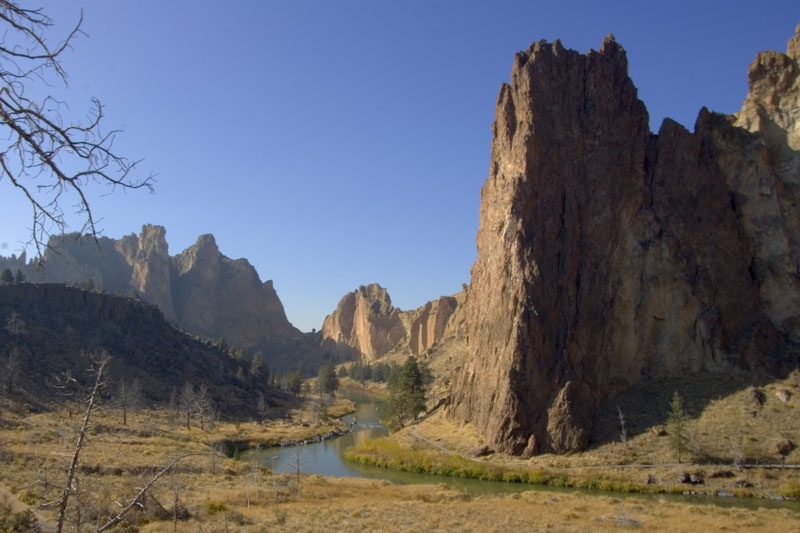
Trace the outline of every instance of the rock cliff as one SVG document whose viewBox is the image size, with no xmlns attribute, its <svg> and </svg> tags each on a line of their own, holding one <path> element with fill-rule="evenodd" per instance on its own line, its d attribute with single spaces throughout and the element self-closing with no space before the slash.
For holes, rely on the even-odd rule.
<svg viewBox="0 0 800 533">
<path fill-rule="evenodd" d="M 116 249 L 122 253 L 132 270 L 130 281 L 130 286 L 147 301 L 156 305 L 164 314 L 167 319 L 177 322 L 179 319 L 174 307 L 171 283 L 171 265 L 166 238 L 166 229 L 160 226 L 144 225 L 138 239 L 133 236 L 124 238 L 116 244 Z"/>
<path fill-rule="evenodd" d="M 174 304 L 183 325 L 191 331 L 203 331 L 212 338 L 221 336 L 241 347 L 252 348 L 274 339 L 289 339 L 299 335 L 299 331 L 290 324 L 271 280 L 262 283 L 255 269 L 244 259 L 232 260 L 221 254 L 212 235 L 202 235 L 194 244 L 173 259 L 175 281 L 174 293 Z"/>
<path fill-rule="evenodd" d="M 402 311 L 394 307 L 386 290 L 378 284 L 370 284 L 345 295 L 340 301 L 336 310 L 325 318 L 321 331 L 323 347 L 334 351 L 341 357 L 360 359 L 364 362 L 371 362 L 391 352 L 419 355 L 423 353 L 456 329 L 460 324 L 454 317 L 463 293 L 453 296 L 444 296 L 413 311 Z"/>
<path fill-rule="evenodd" d="M 72 235 L 51 239 L 42 262 L 45 268 L 36 268 L 33 262 L 21 266 L 26 278 L 33 282 L 65 283 L 125 294 L 135 294 L 158 307 L 167 319 L 189 332 L 208 339 L 225 338 L 229 345 L 248 350 L 265 350 L 265 356 L 276 350 L 283 350 L 282 344 L 292 344 L 301 333 L 288 322 L 281 302 L 270 280 L 262 284 L 255 269 L 244 259 L 232 260 L 221 253 L 212 235 L 203 235 L 191 246 L 173 258 L 169 255 L 165 228 L 153 225 L 144 225 L 139 236 L 130 235 L 117 240 L 102 237 L 97 242 Z M 7 264 L 19 269 L 24 260 L 0 258 L 0 266 Z"/>
<path fill-rule="evenodd" d="M 582 55 L 558 43 L 537 42 L 514 58 L 510 83 L 501 86 L 496 107 L 489 177 L 482 190 L 476 261 L 464 309 L 468 358 L 453 387 L 449 415 L 473 423 L 495 449 L 515 454 L 576 451 L 586 447 L 598 403 L 640 382 L 693 371 L 723 371 L 736 367 L 779 367 L 791 364 L 799 328 L 797 185 L 800 181 L 798 146 L 798 38 L 791 40 L 788 54 L 761 53 L 749 70 L 751 91 L 739 115 L 727 116 L 701 110 L 694 133 L 667 119 L 656 136 L 649 132 L 647 113 L 628 74 L 625 50 L 609 35 L 598 50 Z"/>
</svg>

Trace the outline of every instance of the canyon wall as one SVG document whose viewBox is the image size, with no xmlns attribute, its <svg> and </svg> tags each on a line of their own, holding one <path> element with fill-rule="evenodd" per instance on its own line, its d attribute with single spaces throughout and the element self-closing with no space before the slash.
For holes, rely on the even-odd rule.
<svg viewBox="0 0 800 533">
<path fill-rule="evenodd" d="M 741 112 L 734 117 L 701 111 L 693 134 L 672 120 L 665 120 L 656 136 L 648 131 L 648 114 L 627 71 L 627 57 L 621 46 L 609 35 L 598 50 L 583 55 L 555 43 L 539 42 L 515 56 L 510 82 L 501 87 L 496 106 L 489 177 L 482 190 L 476 259 L 464 311 L 468 357 L 453 386 L 449 416 L 473 423 L 495 450 L 525 455 L 548 451 L 569 452 L 585 448 L 599 402 L 638 383 L 688 372 L 760 367 L 776 370 L 795 364 L 799 319 L 797 186 L 800 181 L 798 122 L 798 35 L 791 40 L 788 53 L 760 53 L 749 72 L 751 90 Z"/>
<path fill-rule="evenodd" d="M 369 284 L 347 294 L 340 301 L 336 310 L 325 318 L 321 331 L 323 347 L 336 353 L 339 358 L 360 360 L 366 363 L 370 363 L 391 352 L 420 355 L 451 334 L 459 327 L 456 311 L 463 298 L 463 292 L 453 296 L 444 296 L 411 311 L 402 311 L 393 306 L 386 289 L 377 284 Z"/>
</svg>

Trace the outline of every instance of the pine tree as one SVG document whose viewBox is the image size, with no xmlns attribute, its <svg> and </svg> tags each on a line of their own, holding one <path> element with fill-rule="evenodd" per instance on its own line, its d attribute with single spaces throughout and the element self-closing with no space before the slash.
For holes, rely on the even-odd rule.
<svg viewBox="0 0 800 533">
<path fill-rule="evenodd" d="M 687 431 L 687 415 L 683 405 L 683 400 L 676 391 L 673 396 L 670 406 L 670 412 L 667 422 L 671 448 L 676 454 L 678 462 L 680 463 L 684 454 L 689 451 L 689 441 Z"/>
<path fill-rule="evenodd" d="M 416 357 L 411 356 L 406 361 L 400 371 L 394 374 L 389 384 L 390 395 L 389 400 L 385 405 L 384 419 L 391 428 L 401 428 L 411 421 L 416 421 L 419 414 L 425 411 L 425 378 L 424 373 L 417 362 Z"/>
<path fill-rule="evenodd" d="M 335 371 L 335 367 L 333 363 L 326 363 L 320 367 L 318 375 L 318 381 L 320 392 L 324 394 L 332 394 L 339 388 L 339 381 Z"/>
</svg>

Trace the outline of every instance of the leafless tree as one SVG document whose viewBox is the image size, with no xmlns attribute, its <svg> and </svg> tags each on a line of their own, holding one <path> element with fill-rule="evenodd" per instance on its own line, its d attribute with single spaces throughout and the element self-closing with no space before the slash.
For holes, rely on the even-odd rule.
<svg viewBox="0 0 800 533">
<path fill-rule="evenodd" d="M 164 467 L 159 470 L 137 493 L 122 509 L 118 514 L 112 517 L 104 524 L 97 528 L 98 533 L 109 530 L 122 521 L 127 513 L 142 501 L 148 490 L 163 476 L 170 472 L 177 463 L 182 459 L 198 454 L 190 453 L 177 457 Z M 177 492 L 176 490 L 175 503 L 175 515 L 177 518 Z"/>
<path fill-rule="evenodd" d="M 130 380 L 123 379 L 118 385 L 117 389 L 116 402 L 118 407 L 122 409 L 123 419 L 123 425 L 127 425 L 127 417 L 129 413 L 133 413 L 138 410 L 141 399 L 141 391 L 138 379 Z"/>
<path fill-rule="evenodd" d="M 49 94 L 56 84 L 67 85 L 68 76 L 61 63 L 62 56 L 82 33 L 82 11 L 76 23 L 60 42 L 53 44 L 45 37 L 54 23 L 41 8 L 28 8 L 13 0 L 0 0 L 0 131 L 0 180 L 6 178 L 32 208 L 31 240 L 40 254 L 48 236 L 54 232 L 63 233 L 68 225 L 62 204 L 74 205 L 82 225 L 81 232 L 96 237 L 98 230 L 87 192 L 90 185 L 128 189 L 144 188 L 152 191 L 152 175 L 140 180 L 133 177 L 133 171 L 139 162 L 130 160 L 117 154 L 113 147 L 117 131 L 103 131 L 101 124 L 104 114 L 100 100 L 92 99 L 87 117 L 76 121 L 64 115 L 68 105 L 51 95 L 42 96 L 42 90 Z"/>
<path fill-rule="evenodd" d="M 25 322 L 16 311 L 12 311 L 11 315 L 9 317 L 6 322 L 5 327 L 7 332 L 14 336 L 21 335 L 25 333 Z"/>
<path fill-rule="evenodd" d="M 303 465 L 302 454 L 299 445 L 293 451 L 291 459 L 291 466 L 294 471 L 296 478 L 296 496 L 299 498 L 301 494 L 301 473 Z"/>
<path fill-rule="evenodd" d="M 15 346 L 11 348 L 8 354 L 8 358 L 6 364 L 6 381 L 5 386 L 7 394 L 13 394 L 14 385 L 19 381 L 19 377 L 21 373 L 21 357 L 19 349 Z"/>
<path fill-rule="evenodd" d="M 205 429 L 205 421 L 209 418 L 213 408 L 213 403 L 207 386 L 205 383 L 201 383 L 194 395 L 194 408 L 198 418 L 201 431 Z"/>
<path fill-rule="evenodd" d="M 104 352 L 97 358 L 93 371 L 95 375 L 94 384 L 86 400 L 86 407 L 81 426 L 78 433 L 78 438 L 74 447 L 63 490 L 59 503 L 59 508 L 56 532 L 62 533 L 70 496 L 76 493 L 77 489 L 75 482 L 79 463 L 79 457 L 87 441 L 87 432 L 91 415 L 94 409 L 100 392 L 104 384 L 104 378 L 103 373 L 111 358 Z"/>
<path fill-rule="evenodd" d="M 263 423 L 266 418 L 268 417 L 269 413 L 269 405 L 263 393 L 259 393 L 257 403 L 257 409 L 260 420 Z"/>
<path fill-rule="evenodd" d="M 187 430 L 191 430 L 191 416 L 194 408 L 195 396 L 195 391 L 193 385 L 187 381 L 184 385 L 180 393 L 180 403 L 181 409 L 185 416 L 186 426 Z"/>
</svg>

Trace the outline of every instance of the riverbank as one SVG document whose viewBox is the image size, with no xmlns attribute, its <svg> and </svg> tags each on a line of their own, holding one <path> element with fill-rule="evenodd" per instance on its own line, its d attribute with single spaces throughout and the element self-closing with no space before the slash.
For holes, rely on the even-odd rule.
<svg viewBox="0 0 800 533">
<path fill-rule="evenodd" d="M 748 384 L 757 381 L 750 375 L 736 376 L 702 376 L 656 384 L 615 399 L 615 405 L 599 418 L 599 426 L 606 434 L 597 436 L 598 442 L 584 452 L 567 455 L 542 454 L 525 459 L 492 452 L 478 433 L 468 424 L 455 423 L 438 410 L 418 424 L 406 428 L 382 440 L 366 442 L 347 452 L 347 458 L 361 463 L 414 472 L 554 486 L 646 493 L 690 494 L 769 499 L 800 499 L 800 451 L 795 444 L 800 440 L 800 422 L 796 415 L 800 406 L 800 387 L 796 376 L 772 382 L 764 381 L 757 387 Z M 673 390 L 680 390 L 690 406 L 687 427 L 689 449 L 680 463 L 675 456 L 659 406 L 667 406 Z M 628 425 L 624 440 L 614 433 L 620 412 L 626 414 Z M 701 399 L 692 391 L 700 391 L 714 399 Z"/>
<path fill-rule="evenodd" d="M 278 419 L 270 419 L 259 422 L 254 421 L 235 424 L 218 424 L 214 429 L 214 439 L 208 444 L 230 458 L 248 450 L 278 446 L 282 447 L 306 444 L 338 437 L 348 432 L 350 428 L 339 419 L 357 410 L 355 402 L 343 397 L 325 398 L 309 395 L 301 408 L 289 412 L 288 416 Z"/>
<path fill-rule="evenodd" d="M 72 498 L 67 520 L 70 531 L 79 523 L 85 529 L 119 511 L 118 502 L 127 502 L 164 466 L 181 456 L 172 471 L 154 484 L 130 516 L 128 525 L 142 532 L 174 531 L 318 531 L 322 530 L 397 531 L 457 530 L 462 531 L 506 531 L 510 529 L 580 531 L 600 527 L 610 531 L 642 527 L 657 531 L 737 530 L 791 530 L 798 516 L 784 509 L 726 509 L 665 501 L 529 491 L 511 495 L 471 496 L 443 485 L 395 485 L 379 480 L 325 477 L 301 474 L 273 474 L 267 465 L 228 458 L 214 449 L 214 443 L 231 432 L 262 431 L 261 439 L 285 439 L 288 432 L 313 430 L 311 420 L 297 415 L 298 427 L 286 429 L 284 420 L 262 425 L 263 429 L 217 423 L 202 430 L 175 426 L 165 411 L 145 410 L 129 416 L 127 425 L 122 425 L 119 411 L 105 407 L 97 412 L 79 463 L 77 482 L 79 495 Z M 57 412 L 21 416 L 5 412 L 0 419 L 0 482 L 20 501 L 36 510 L 44 526 L 52 525 L 70 457 L 79 420 Z"/>
</svg>

